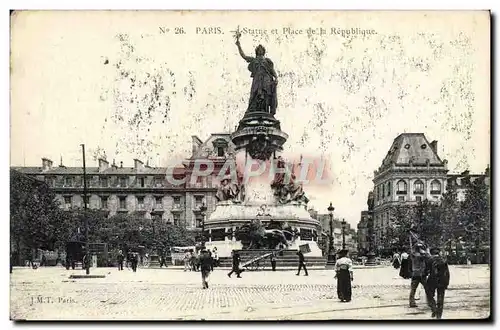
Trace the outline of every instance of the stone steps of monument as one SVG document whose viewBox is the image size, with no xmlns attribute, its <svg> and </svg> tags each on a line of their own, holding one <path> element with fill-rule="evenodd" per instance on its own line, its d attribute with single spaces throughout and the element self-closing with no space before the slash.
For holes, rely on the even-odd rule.
<svg viewBox="0 0 500 330">
<path fill-rule="evenodd" d="M 276 267 L 297 267 L 298 261 L 297 250 L 284 250 L 277 253 L 276 256 Z M 240 255 L 241 261 L 241 265 L 255 258 L 272 252 L 272 250 L 262 250 L 239 250 L 238 252 Z M 305 260 L 306 266 L 311 267 L 325 267 L 326 263 L 326 257 L 309 257 L 305 253 Z M 231 267 L 232 263 L 232 258 L 230 257 L 219 258 L 220 267 Z M 271 267 L 269 256 L 259 261 L 260 265 L 264 267 Z"/>
</svg>

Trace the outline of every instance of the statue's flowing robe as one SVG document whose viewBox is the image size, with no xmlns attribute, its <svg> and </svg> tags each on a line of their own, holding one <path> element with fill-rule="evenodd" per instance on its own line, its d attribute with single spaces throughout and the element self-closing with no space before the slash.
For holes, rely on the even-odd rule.
<svg viewBox="0 0 500 330">
<path fill-rule="evenodd" d="M 248 60 L 248 69 L 251 73 L 253 79 L 250 93 L 249 106 L 247 111 L 253 112 L 254 111 L 260 111 L 269 112 L 273 115 L 275 114 L 278 103 L 277 101 L 276 84 L 273 79 L 274 65 L 270 59 L 266 58 L 253 57 Z"/>
</svg>

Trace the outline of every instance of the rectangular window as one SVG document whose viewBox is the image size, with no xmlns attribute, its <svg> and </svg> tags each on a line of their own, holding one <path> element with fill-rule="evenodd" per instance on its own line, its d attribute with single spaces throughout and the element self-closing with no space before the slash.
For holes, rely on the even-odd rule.
<svg viewBox="0 0 500 330">
<path fill-rule="evenodd" d="M 65 186 L 67 187 L 71 187 L 73 184 L 73 178 L 71 177 L 66 177 L 65 180 Z"/>
<path fill-rule="evenodd" d="M 108 208 L 108 198 L 106 197 L 101 197 L 101 208 L 105 210 L 109 209 Z"/>
<path fill-rule="evenodd" d="M 201 228 L 202 226 L 203 221 L 203 217 L 199 214 L 197 214 L 196 217 L 196 226 L 197 228 Z"/>
<path fill-rule="evenodd" d="M 119 186 L 122 187 L 126 187 L 127 185 L 127 178 L 125 177 L 120 177 L 119 182 Z"/>
<path fill-rule="evenodd" d="M 204 196 L 195 196 L 195 208 L 199 209 L 202 205 L 203 204 L 203 200 Z"/>
<path fill-rule="evenodd" d="M 163 198 L 161 197 L 156 197 L 155 200 L 155 207 L 158 209 L 162 209 L 163 207 Z"/>
<path fill-rule="evenodd" d="M 157 177 L 154 179 L 155 185 L 155 187 L 162 187 L 163 185 L 163 177 Z"/>
<path fill-rule="evenodd" d="M 143 187 L 141 188 L 145 187 L 145 178 L 141 178 L 139 179 L 140 187 Z"/>
<path fill-rule="evenodd" d="M 405 201 L 405 197 L 403 196 L 398 196 L 398 201 L 400 202 L 404 202 Z"/>
<path fill-rule="evenodd" d="M 224 148 L 222 147 L 218 147 L 217 149 L 217 153 L 218 157 L 223 157 L 224 155 Z"/>
<path fill-rule="evenodd" d="M 120 209 L 124 209 L 122 210 L 126 209 L 126 198 L 124 197 L 120 197 L 119 201 L 120 203 Z"/>
<path fill-rule="evenodd" d="M 420 196 L 416 196 L 416 200 L 417 202 L 421 202 L 422 201 L 422 197 Z"/>
<path fill-rule="evenodd" d="M 64 200 L 66 208 L 71 208 L 71 196 L 64 196 Z"/>
<path fill-rule="evenodd" d="M 138 208 L 141 209 L 145 208 L 144 207 L 144 197 L 137 197 Z"/>
<path fill-rule="evenodd" d="M 179 226 L 180 224 L 180 215 L 178 214 L 174 214 L 173 217 L 173 221 L 174 225 Z"/>
<path fill-rule="evenodd" d="M 181 200 L 180 196 L 174 196 L 173 199 L 173 205 L 175 209 L 180 209 L 181 207 Z"/>
<path fill-rule="evenodd" d="M 100 179 L 101 183 L 101 187 L 108 187 L 108 178 L 106 177 L 101 177 Z"/>
</svg>

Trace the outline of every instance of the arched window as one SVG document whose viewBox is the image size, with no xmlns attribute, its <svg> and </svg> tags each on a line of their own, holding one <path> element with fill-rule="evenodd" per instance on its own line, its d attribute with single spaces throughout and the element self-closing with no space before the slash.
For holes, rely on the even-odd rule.
<svg viewBox="0 0 500 330">
<path fill-rule="evenodd" d="M 424 192 L 424 183 L 420 180 L 416 180 L 414 184 L 414 194 L 423 194 Z"/>
<path fill-rule="evenodd" d="M 441 183 L 437 180 L 433 180 L 431 183 L 431 194 L 440 194 L 441 192 Z"/>
<path fill-rule="evenodd" d="M 406 194 L 407 192 L 407 183 L 403 180 L 401 180 L 397 182 L 397 193 L 402 194 Z"/>
<path fill-rule="evenodd" d="M 385 196 L 385 184 L 382 184 L 382 200 Z"/>
<path fill-rule="evenodd" d="M 377 189 L 377 200 L 381 199 L 380 198 L 380 186 L 378 186 Z"/>
<path fill-rule="evenodd" d="M 390 180 L 387 184 L 387 196 L 390 196 L 391 194 L 391 184 Z"/>
</svg>

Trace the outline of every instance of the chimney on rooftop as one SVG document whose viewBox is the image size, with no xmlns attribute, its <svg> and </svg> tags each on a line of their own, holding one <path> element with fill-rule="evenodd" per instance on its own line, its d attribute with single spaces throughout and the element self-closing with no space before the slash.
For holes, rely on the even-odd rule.
<svg viewBox="0 0 500 330">
<path fill-rule="evenodd" d="M 98 159 L 99 167 L 99 172 L 106 171 L 104 170 L 108 169 L 109 164 L 108 161 L 102 158 L 100 158 Z"/>
<path fill-rule="evenodd" d="M 134 168 L 137 170 L 141 170 L 145 167 L 144 166 L 143 162 L 138 159 L 134 159 Z"/>
<path fill-rule="evenodd" d="M 198 150 L 199 148 L 203 143 L 196 135 L 193 135 L 192 138 L 192 155 L 194 156 Z"/>
<path fill-rule="evenodd" d="M 431 142 L 430 145 L 431 148 L 434 152 L 435 153 L 437 154 L 437 150 L 438 142 L 439 141 L 435 140 Z"/>
<path fill-rule="evenodd" d="M 111 165 L 113 169 L 117 169 L 117 166 L 115 162 L 115 159 L 113 159 L 113 161 L 112 165 Z"/>
<path fill-rule="evenodd" d="M 42 170 L 45 171 L 46 171 L 52 168 L 52 164 L 53 164 L 52 160 L 51 160 L 47 158 L 42 158 Z"/>
<path fill-rule="evenodd" d="M 123 161 L 120 161 L 120 168 L 123 168 Z"/>
</svg>

